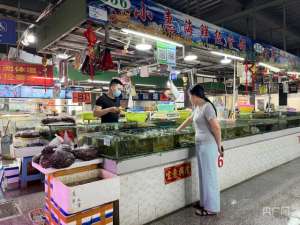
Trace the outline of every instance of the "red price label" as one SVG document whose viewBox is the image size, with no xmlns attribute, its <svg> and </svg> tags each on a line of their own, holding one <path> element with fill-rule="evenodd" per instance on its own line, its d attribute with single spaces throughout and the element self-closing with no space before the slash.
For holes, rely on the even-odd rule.
<svg viewBox="0 0 300 225">
<path fill-rule="evenodd" d="M 72 99 L 73 103 L 85 103 L 90 104 L 91 102 L 91 93 L 89 92 L 73 92 L 72 95 Z"/>
</svg>

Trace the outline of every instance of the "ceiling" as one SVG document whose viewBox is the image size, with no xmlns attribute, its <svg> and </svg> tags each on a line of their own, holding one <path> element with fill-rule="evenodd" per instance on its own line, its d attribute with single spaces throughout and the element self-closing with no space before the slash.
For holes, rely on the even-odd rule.
<svg viewBox="0 0 300 225">
<path fill-rule="evenodd" d="M 300 0 L 158 0 L 157 2 L 187 14 L 226 28 L 228 29 L 274 46 L 300 56 L 300 12 Z"/>
<path fill-rule="evenodd" d="M 42 20 L 41 16 L 43 12 L 48 12 L 52 8 L 56 7 L 62 0 L 0 0 L 0 18 L 9 18 L 14 20 L 18 22 L 17 27 L 18 39 L 22 34 L 29 26 L 33 25 Z M 7 53 L 9 49 L 4 45 L 0 45 L 0 52 Z M 25 49 L 28 51 L 34 53 L 35 51 L 34 46 L 30 47 Z"/>
<path fill-rule="evenodd" d="M 250 37 L 263 42 L 268 43 L 282 49 L 286 49 L 287 51 L 300 56 L 300 2 L 299 0 L 157 0 L 157 2 L 182 12 L 204 20 Z M 0 17 L 12 18 L 20 22 L 17 29 L 20 35 L 30 24 L 34 24 L 38 20 L 41 13 L 50 7 L 53 7 L 64 0 L 0 0 Z"/>
<path fill-rule="evenodd" d="M 229 29 L 283 49 L 300 56 L 300 25 L 299 20 L 300 0 L 158 0 L 157 2 L 175 9 L 182 12 Z M 0 17 L 12 18 L 19 22 L 17 30 L 20 36 L 30 25 L 42 21 L 41 15 L 49 12 L 64 0 L 0 0 Z M 111 49 L 115 61 L 119 62 L 124 67 L 134 67 L 146 64 L 155 64 L 154 50 L 144 53 L 135 51 L 134 45 L 142 40 L 132 37 L 130 38 L 118 30 L 110 29 L 110 39 L 105 46 Z M 218 75 L 223 77 L 227 75 L 231 75 L 233 70 L 231 65 L 227 66 L 219 64 L 220 58 L 212 55 L 206 50 L 198 48 L 191 50 L 199 55 L 199 60 L 197 65 L 186 64 L 183 60 L 178 60 L 177 68 L 197 68 L 198 73 L 210 75 Z M 87 46 L 87 40 L 82 36 L 87 25 L 84 23 L 73 29 L 69 34 L 63 36 L 45 50 L 45 53 L 51 54 L 59 52 L 66 52 L 71 54 L 84 51 Z M 105 34 L 105 28 L 95 25 L 98 40 L 104 40 Z M 124 55 L 122 51 L 130 39 L 129 52 Z M 0 51 L 7 51 L 6 46 L 0 46 Z M 34 48 L 25 50 L 35 52 Z M 286 24 L 283 23 L 285 18 Z"/>
</svg>

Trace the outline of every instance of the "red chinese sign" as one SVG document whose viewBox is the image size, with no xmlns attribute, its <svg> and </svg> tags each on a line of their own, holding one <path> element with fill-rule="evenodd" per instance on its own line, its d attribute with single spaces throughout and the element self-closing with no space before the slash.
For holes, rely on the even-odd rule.
<svg viewBox="0 0 300 225">
<path fill-rule="evenodd" d="M 222 35 L 220 31 L 216 30 L 215 35 L 215 44 L 220 45 L 224 44 L 222 42 Z"/>
<path fill-rule="evenodd" d="M 0 84 L 13 85 L 21 84 L 25 85 L 34 86 L 43 86 L 48 87 L 54 85 L 53 76 L 53 66 L 48 66 L 44 67 L 43 65 L 39 64 L 33 64 L 21 63 L 12 61 L 4 60 L 0 60 Z"/>
<path fill-rule="evenodd" d="M 186 20 L 185 21 L 184 30 L 185 34 L 189 37 L 192 37 L 193 31 L 193 27 L 192 23 L 190 19 Z"/>
<path fill-rule="evenodd" d="M 169 184 L 179 180 L 184 179 L 191 176 L 191 163 L 189 162 L 185 163 L 183 163 L 175 166 L 169 167 L 164 169 L 165 177 L 165 184 Z"/>
<path fill-rule="evenodd" d="M 245 51 L 246 49 L 246 40 L 242 38 L 240 38 L 239 44 L 239 48 L 241 51 Z"/>
<path fill-rule="evenodd" d="M 165 22 L 164 20 L 164 25 L 165 31 L 169 34 L 174 34 L 176 30 L 174 25 L 173 22 L 173 17 L 171 13 L 170 9 L 167 9 L 165 12 L 164 18 Z"/>
<path fill-rule="evenodd" d="M 73 103 L 85 103 L 90 104 L 91 102 L 91 93 L 89 92 L 73 92 L 72 95 L 72 99 Z"/>
<path fill-rule="evenodd" d="M 205 38 L 209 38 L 209 33 L 208 26 L 204 24 L 202 24 L 200 28 L 201 37 Z"/>
</svg>

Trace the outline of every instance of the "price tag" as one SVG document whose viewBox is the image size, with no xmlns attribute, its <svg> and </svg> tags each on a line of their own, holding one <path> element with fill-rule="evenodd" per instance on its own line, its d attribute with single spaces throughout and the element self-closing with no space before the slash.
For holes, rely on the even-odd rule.
<svg viewBox="0 0 300 225">
<path fill-rule="evenodd" d="M 111 136 L 107 136 L 103 138 L 104 143 L 102 143 L 106 146 L 111 146 L 111 142 L 112 138 Z"/>
<path fill-rule="evenodd" d="M 104 138 L 104 145 L 106 146 L 110 146 L 111 144 L 110 143 L 110 139 L 106 138 Z"/>
</svg>

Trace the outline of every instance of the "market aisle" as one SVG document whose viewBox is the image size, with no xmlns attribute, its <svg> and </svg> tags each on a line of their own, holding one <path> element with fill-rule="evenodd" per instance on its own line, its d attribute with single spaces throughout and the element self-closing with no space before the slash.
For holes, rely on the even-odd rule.
<svg viewBox="0 0 300 225">
<path fill-rule="evenodd" d="M 194 214 L 195 210 L 191 207 L 184 209 L 153 223 L 147 225 L 300 225 L 300 158 L 299 158 L 289 163 L 281 166 L 236 186 L 222 192 L 221 197 L 222 213 L 217 217 L 199 217 Z"/>
<path fill-rule="evenodd" d="M 300 225 L 300 158 L 295 160 L 245 182 L 227 190 L 221 193 L 222 213 L 217 217 L 209 217 L 201 218 L 194 215 L 194 209 L 190 207 L 177 212 L 158 221 L 154 222 L 148 225 L 240 225 Z M 4 199 L 15 201 L 21 209 L 22 215 L 13 219 L 4 221 L 0 221 L 0 225 L 30 225 L 31 223 L 28 216 L 28 212 L 37 208 L 42 207 L 44 194 L 40 185 L 31 185 L 29 190 L 8 192 L 4 197 L 1 192 L 0 201 Z M 273 209 L 273 216 L 271 212 Z"/>
</svg>

